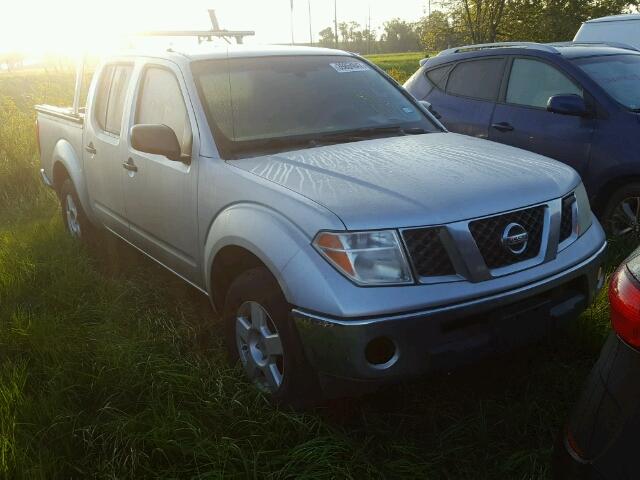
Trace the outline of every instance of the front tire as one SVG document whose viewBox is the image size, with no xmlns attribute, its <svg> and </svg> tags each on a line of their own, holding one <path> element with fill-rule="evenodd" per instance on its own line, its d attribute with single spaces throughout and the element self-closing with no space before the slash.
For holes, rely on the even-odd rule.
<svg viewBox="0 0 640 480">
<path fill-rule="evenodd" d="M 288 405 L 299 408 L 311 406 L 321 399 L 316 373 L 306 359 L 297 333 L 290 319 L 290 307 L 276 281 L 266 268 L 258 267 L 247 271 L 241 274 L 232 282 L 226 298 L 223 315 L 227 345 L 231 360 L 241 364 L 248 379 L 261 390 L 269 395 L 275 403 Z"/>
</svg>

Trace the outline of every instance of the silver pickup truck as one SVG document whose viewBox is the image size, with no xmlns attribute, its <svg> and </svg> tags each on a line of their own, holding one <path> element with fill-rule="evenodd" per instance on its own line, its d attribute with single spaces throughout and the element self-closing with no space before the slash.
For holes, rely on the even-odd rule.
<svg viewBox="0 0 640 480">
<path fill-rule="evenodd" d="M 304 403 L 431 371 L 450 368 L 540 338 L 587 307 L 603 282 L 601 263 L 607 240 L 593 216 L 578 174 L 561 163 L 519 149 L 447 132 L 428 110 L 378 68 L 354 54 L 320 48 L 253 48 L 231 46 L 201 50 L 113 56 L 98 67 L 89 91 L 86 110 L 37 106 L 43 182 L 57 190 L 67 231 L 83 240 L 102 228 L 129 243 L 207 295 L 222 320 L 231 358 L 241 363 L 249 379 L 281 403 Z"/>
</svg>

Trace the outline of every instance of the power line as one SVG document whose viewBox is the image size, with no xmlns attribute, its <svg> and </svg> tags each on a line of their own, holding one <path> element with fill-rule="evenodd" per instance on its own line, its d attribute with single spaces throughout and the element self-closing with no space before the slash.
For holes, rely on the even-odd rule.
<svg viewBox="0 0 640 480">
<path fill-rule="evenodd" d="M 290 18 L 291 38 L 291 45 L 295 45 L 294 36 L 294 21 L 293 14 L 294 4 L 294 0 L 290 0 Z"/>
<path fill-rule="evenodd" d="M 338 33 L 337 14 L 337 0 L 334 0 L 334 30 L 336 49 L 338 46 Z"/>
<path fill-rule="evenodd" d="M 311 45 L 313 45 L 312 25 L 311 14 L 311 0 L 308 0 L 308 8 L 309 28 L 309 40 Z"/>
</svg>

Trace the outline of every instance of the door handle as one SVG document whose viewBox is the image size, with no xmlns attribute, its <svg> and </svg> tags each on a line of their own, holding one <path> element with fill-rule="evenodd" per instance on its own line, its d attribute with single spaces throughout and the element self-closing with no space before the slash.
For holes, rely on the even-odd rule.
<svg viewBox="0 0 640 480">
<path fill-rule="evenodd" d="M 513 131 L 514 127 L 510 124 L 507 122 L 501 122 L 497 123 L 494 123 L 490 126 L 495 129 L 499 131 L 504 132 Z"/>
<path fill-rule="evenodd" d="M 86 152 L 87 152 L 90 154 L 95 154 L 98 152 L 91 141 L 85 148 Z"/>
<path fill-rule="evenodd" d="M 127 161 L 122 163 L 123 168 L 124 168 L 129 171 L 133 172 L 137 172 L 138 170 L 138 168 L 134 163 L 132 158 L 129 158 Z"/>
</svg>

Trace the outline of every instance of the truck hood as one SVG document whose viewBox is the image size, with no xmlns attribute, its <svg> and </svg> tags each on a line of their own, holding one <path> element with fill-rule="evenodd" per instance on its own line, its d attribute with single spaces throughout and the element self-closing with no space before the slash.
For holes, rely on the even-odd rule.
<svg viewBox="0 0 640 480">
<path fill-rule="evenodd" d="M 519 149 L 488 141 L 451 133 L 432 133 L 420 135 L 385 138 L 320 147 L 231 161 L 232 165 L 287 188 L 324 206 L 337 215 L 349 229 L 397 228 L 448 223 L 510 210 L 557 198 L 567 193 L 579 183 L 579 177 L 573 169 L 554 160 Z"/>
</svg>

